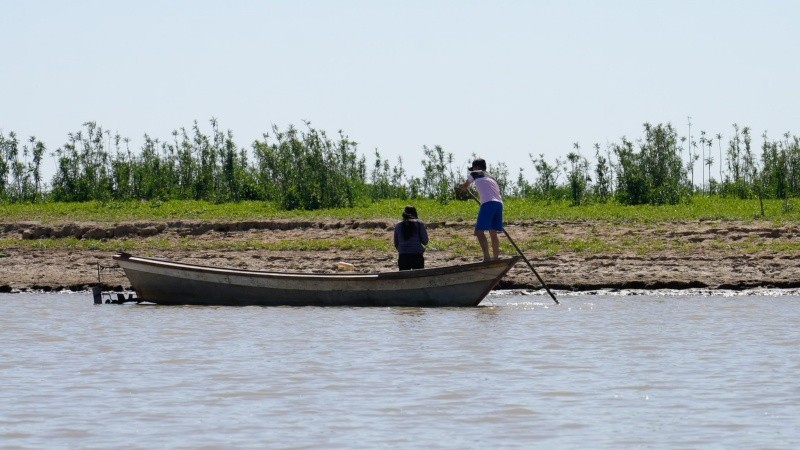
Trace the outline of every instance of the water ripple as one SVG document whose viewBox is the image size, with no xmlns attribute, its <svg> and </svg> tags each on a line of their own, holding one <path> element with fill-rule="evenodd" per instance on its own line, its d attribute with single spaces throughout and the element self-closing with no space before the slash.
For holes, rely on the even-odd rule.
<svg viewBox="0 0 800 450">
<path fill-rule="evenodd" d="M 48 294 L 0 294 L 0 380 L 0 440 L 5 448 L 379 448 L 586 448 L 653 447 L 682 448 L 795 448 L 800 446 L 800 386 L 795 380 L 800 367 L 797 294 L 766 292 L 737 295 L 682 292 L 559 294 L 559 307 L 536 293 L 492 295 L 484 307 L 469 309 L 366 308 L 270 308 L 160 307 L 152 305 L 92 305 L 90 295 Z"/>
</svg>

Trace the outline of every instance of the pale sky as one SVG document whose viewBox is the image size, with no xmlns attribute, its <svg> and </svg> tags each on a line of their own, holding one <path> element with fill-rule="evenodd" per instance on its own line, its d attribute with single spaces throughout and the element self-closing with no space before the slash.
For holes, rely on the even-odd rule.
<svg viewBox="0 0 800 450">
<path fill-rule="evenodd" d="M 491 164 L 505 161 L 513 177 L 521 167 L 531 179 L 534 173 L 529 154 L 564 158 L 578 141 L 582 154 L 594 162 L 592 145 L 643 137 L 642 123 L 672 123 L 683 137 L 688 134 L 687 117 L 691 115 L 693 139 L 701 130 L 729 137 L 733 123 L 751 127 L 758 144 L 764 131 L 777 140 L 785 131 L 800 135 L 800 58 L 800 1 L 612 1 L 350 1 L 346 0 L 228 1 L 88 1 L 0 0 L 0 131 L 17 133 L 22 141 L 33 134 L 53 152 L 88 120 L 131 139 L 133 148 L 139 150 L 144 133 L 166 140 L 172 131 L 197 121 L 210 133 L 209 119 L 216 116 L 223 130 L 232 130 L 238 145 L 247 147 L 272 127 L 303 126 L 304 119 L 335 137 L 339 129 L 359 143 L 359 152 L 372 162 L 375 148 L 394 165 L 401 154 L 408 173 L 418 175 L 424 146 L 441 145 L 460 164 L 467 164 L 473 152 L 485 157 Z"/>
</svg>

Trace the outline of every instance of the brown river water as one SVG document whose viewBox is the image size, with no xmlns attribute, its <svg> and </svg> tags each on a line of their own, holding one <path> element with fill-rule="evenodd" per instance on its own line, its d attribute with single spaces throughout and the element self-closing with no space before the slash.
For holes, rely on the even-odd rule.
<svg viewBox="0 0 800 450">
<path fill-rule="evenodd" d="M 476 309 L 355 308 L 167 307 L 141 304 L 94 305 L 90 293 L 29 293 L 0 295 L 0 447 L 25 449 L 54 448 L 204 448 L 209 449 L 258 448 L 351 449 L 398 448 L 755 448 L 790 449 L 800 447 L 800 293 L 791 291 L 705 292 L 660 291 L 577 294 L 558 293 L 561 306 L 540 293 L 512 292 L 492 294 Z"/>
</svg>

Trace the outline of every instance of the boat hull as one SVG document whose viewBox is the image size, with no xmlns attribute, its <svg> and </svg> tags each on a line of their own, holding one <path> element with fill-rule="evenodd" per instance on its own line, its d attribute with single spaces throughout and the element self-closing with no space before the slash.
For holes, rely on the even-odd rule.
<svg viewBox="0 0 800 450">
<path fill-rule="evenodd" d="M 205 266 L 120 254 L 113 257 L 124 271 L 140 301 L 169 305 L 292 306 L 469 307 L 476 307 L 520 258 L 516 257 L 493 261 L 426 269 L 368 274 L 352 273 L 323 274 L 267 272 Z"/>
</svg>

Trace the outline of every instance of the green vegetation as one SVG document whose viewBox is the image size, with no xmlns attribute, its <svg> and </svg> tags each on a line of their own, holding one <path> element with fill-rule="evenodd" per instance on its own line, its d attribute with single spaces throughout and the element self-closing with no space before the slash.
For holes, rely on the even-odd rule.
<svg viewBox="0 0 800 450">
<path fill-rule="evenodd" d="M 130 149 L 128 139 L 113 135 L 90 121 L 51 154 L 56 160 L 56 173 L 50 181 L 41 179 L 41 166 L 47 148 L 33 136 L 21 144 L 14 132 L 0 135 L 0 223 L 33 221 L 43 223 L 193 220 L 212 221 L 284 220 L 289 221 L 398 221 L 404 205 L 414 204 L 425 222 L 473 222 L 478 207 L 473 198 L 454 189 L 464 176 L 464 168 L 454 167 L 454 156 L 439 146 L 423 147 L 422 178 L 407 175 L 401 158 L 393 166 L 375 150 L 373 165 L 359 154 L 356 143 L 340 131 L 335 139 L 306 123 L 305 130 L 275 128 L 247 148 L 236 145 L 231 131 L 223 132 L 212 118 L 210 136 L 203 133 L 196 122 L 190 130 L 178 129 L 169 143 L 145 136 L 145 144 L 137 152 Z M 644 136 L 636 140 L 622 139 L 603 148 L 594 144 L 594 165 L 583 155 L 577 142 L 564 160 L 549 161 L 529 154 L 536 176 L 528 178 L 521 167 L 514 178 L 503 161 L 490 161 L 489 171 L 496 177 L 506 198 L 505 218 L 512 236 L 517 226 L 536 227 L 535 238 L 516 240 L 522 251 L 542 257 L 565 253 L 633 253 L 643 255 L 666 250 L 692 253 L 702 245 L 723 251 L 768 251 L 797 253 L 800 243 L 782 239 L 765 242 L 755 237 L 732 242 L 721 239 L 699 244 L 679 239 L 622 236 L 617 239 L 568 236 L 556 221 L 596 221 L 599 228 L 615 223 L 636 224 L 657 230 L 666 222 L 714 220 L 727 221 L 767 220 L 775 222 L 800 221 L 800 210 L 793 206 L 800 193 L 800 139 L 785 133 L 782 140 L 772 141 L 762 134 L 761 157 L 756 155 L 749 128 L 736 126 L 728 143 L 701 132 L 698 142 L 679 136 L 670 124 L 644 125 Z M 67 238 L 24 240 L 0 237 L 0 249 L 129 251 L 170 250 L 229 250 L 302 251 L 336 249 L 393 253 L 389 238 L 332 239 L 309 236 L 270 242 L 258 239 L 200 239 L 155 237 L 104 240 Z M 429 250 L 447 250 L 456 255 L 473 255 L 480 251 L 471 235 L 433 236 Z M 723 163 L 717 173 L 710 171 L 717 154 Z M 504 240 L 502 252 L 510 255 L 516 251 Z M 701 178 L 695 179 L 695 163 L 701 162 Z"/>
<path fill-rule="evenodd" d="M 237 220 L 384 220 L 391 221 L 400 220 L 400 213 L 409 200 L 390 199 L 376 201 L 372 204 L 343 208 L 286 211 L 271 203 L 255 201 L 246 201 L 222 204 L 204 201 L 134 201 L 49 203 L 0 203 L 0 216 L 3 222 L 37 221 L 43 223 L 74 221 L 120 222 L 125 221 L 188 220 L 230 221 Z M 744 199 L 697 195 L 689 202 L 676 205 L 624 205 L 614 202 L 573 206 L 569 200 L 552 201 L 512 198 L 506 199 L 505 218 L 508 223 L 556 220 L 589 220 L 654 224 L 666 221 L 711 220 L 749 220 L 794 221 L 800 220 L 800 210 L 790 207 L 782 200 L 763 200 L 764 216 L 761 215 L 761 205 L 758 199 Z M 418 199 L 413 202 L 425 222 L 442 222 L 473 221 L 477 210 L 477 204 L 472 200 L 452 201 L 444 205 L 432 199 Z"/>
<path fill-rule="evenodd" d="M 547 257 L 567 253 L 598 254 L 602 253 L 647 255 L 663 251 L 677 251 L 688 255 L 704 247 L 723 252 L 752 253 L 756 252 L 787 253 L 800 253 L 800 242 L 792 239 L 764 239 L 754 236 L 736 241 L 712 239 L 704 243 L 688 241 L 679 236 L 668 238 L 659 233 L 605 239 L 566 234 L 559 221 L 597 221 L 595 227 L 637 224 L 655 231 L 663 229 L 665 222 L 703 220 L 734 220 L 749 221 L 760 217 L 758 200 L 725 199 L 700 197 L 686 205 L 666 206 L 625 206 L 612 203 L 604 205 L 570 206 L 570 201 L 553 202 L 510 199 L 508 206 L 508 230 L 525 253 L 533 257 Z M 397 220 L 404 203 L 397 200 L 382 200 L 371 206 L 310 211 L 284 211 L 263 202 L 245 202 L 224 204 L 196 201 L 101 203 L 92 202 L 76 203 L 14 204 L 0 205 L 0 214 L 10 222 L 33 221 L 55 223 L 75 220 L 105 222 L 167 220 L 207 220 L 212 221 L 277 219 L 299 221 Z M 161 250 L 300 251 L 353 250 L 389 254 L 393 252 L 389 236 L 333 238 L 321 238 L 312 235 L 283 238 L 277 242 L 258 238 L 242 239 L 202 239 L 159 236 L 108 240 L 66 238 L 23 240 L 16 238 L 0 238 L 0 249 L 129 251 L 134 253 Z M 443 206 L 435 200 L 421 200 L 415 203 L 423 218 L 429 223 L 467 221 L 472 223 L 477 207 L 474 201 L 455 201 Z M 476 240 L 468 233 L 449 235 L 433 232 L 429 251 L 446 250 L 457 256 L 471 256 L 480 252 Z M 780 200 L 765 201 L 765 211 L 768 219 L 775 222 L 798 220 L 797 213 L 786 213 Z M 514 230 L 520 227 L 536 227 L 532 238 L 520 239 Z M 515 251 L 506 240 L 501 240 L 502 252 L 512 255 Z"/>
<path fill-rule="evenodd" d="M 189 130 L 182 128 L 172 133 L 172 139 L 164 142 L 145 135 L 143 147 L 136 151 L 130 149 L 130 140 L 104 130 L 94 122 L 86 122 L 81 130 L 68 134 L 68 141 L 51 153 L 56 163 L 56 172 L 50 181 L 42 180 L 41 169 L 47 147 L 33 136 L 22 143 L 14 132 L 0 133 L 0 204 L 93 202 L 108 210 L 137 201 L 156 206 L 149 212 L 158 213 L 158 206 L 176 201 L 223 204 L 245 202 L 264 215 L 279 215 L 278 211 L 330 211 L 345 208 L 363 213 L 381 207 L 381 201 L 416 202 L 432 199 L 441 205 L 466 197 L 454 190 L 466 169 L 454 166 L 454 156 L 439 146 L 423 147 L 422 178 L 407 175 L 401 158 L 393 166 L 376 151 L 374 164 L 368 164 L 365 157 L 359 154 L 356 142 L 340 131 L 335 139 L 306 123 L 303 131 L 290 126 L 283 131 L 276 126 L 248 148 L 236 145 L 232 132 L 221 130 L 215 118 L 211 120 L 211 134 L 204 134 L 197 123 Z M 724 145 L 720 132 L 713 138 L 703 130 L 698 141 L 680 136 L 670 124 L 644 124 L 644 137 L 609 143 L 604 151 L 594 143 L 594 168 L 576 142 L 568 156 L 551 161 L 529 155 L 537 176 L 529 179 L 520 167 L 515 180 L 504 161 L 490 161 L 489 171 L 496 177 L 507 199 L 516 199 L 539 210 L 541 203 L 555 204 L 557 208 L 599 205 L 605 214 L 619 215 L 618 205 L 672 205 L 679 207 L 708 198 L 759 200 L 757 214 L 768 217 L 769 200 L 780 200 L 783 213 L 792 214 L 791 199 L 800 197 L 800 139 L 787 132 L 776 142 L 763 133 L 760 157 L 753 145 L 750 128 L 734 124 L 731 138 Z M 715 211 L 711 218 L 728 215 L 728 211 Z M 718 153 L 718 174 L 711 170 Z M 701 177 L 695 177 L 698 160 Z M 575 211 L 560 213 L 575 217 Z"/>
</svg>

